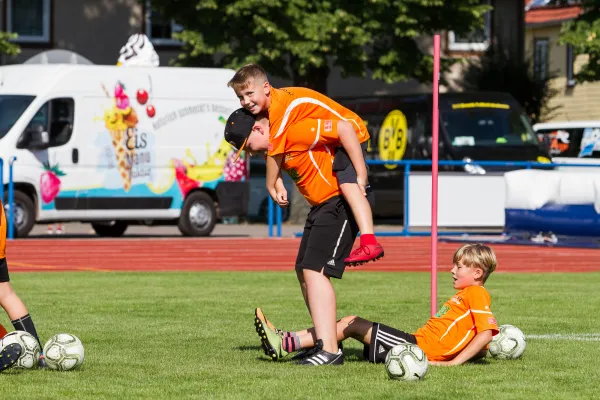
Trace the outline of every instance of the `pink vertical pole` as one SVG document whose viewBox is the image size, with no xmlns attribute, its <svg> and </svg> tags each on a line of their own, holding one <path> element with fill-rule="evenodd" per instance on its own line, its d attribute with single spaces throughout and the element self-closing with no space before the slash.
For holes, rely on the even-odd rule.
<svg viewBox="0 0 600 400">
<path fill-rule="evenodd" d="M 437 314 L 437 234 L 438 227 L 437 223 L 438 203 L 438 174 L 439 126 L 439 112 L 438 105 L 439 85 L 440 63 L 440 34 L 434 35 L 434 57 L 433 80 L 433 99 L 432 122 L 432 200 L 431 223 L 431 316 Z"/>
</svg>

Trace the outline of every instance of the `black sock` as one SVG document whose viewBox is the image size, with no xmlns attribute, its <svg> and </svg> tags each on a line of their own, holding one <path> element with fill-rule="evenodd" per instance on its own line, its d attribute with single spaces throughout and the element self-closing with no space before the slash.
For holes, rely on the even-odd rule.
<svg viewBox="0 0 600 400">
<path fill-rule="evenodd" d="M 43 354 L 43 350 L 42 345 L 40 341 L 34 324 L 30 315 L 30 313 L 18 319 L 10 321 L 16 330 L 24 331 L 34 336 L 40 346 L 42 352 Z"/>
</svg>

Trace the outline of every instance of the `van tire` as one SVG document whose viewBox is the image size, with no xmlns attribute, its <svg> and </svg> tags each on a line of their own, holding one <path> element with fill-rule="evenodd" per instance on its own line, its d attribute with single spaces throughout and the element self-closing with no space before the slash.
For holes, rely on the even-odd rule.
<svg viewBox="0 0 600 400">
<path fill-rule="evenodd" d="M 122 221 L 114 221 L 111 223 L 91 223 L 92 227 L 98 236 L 103 237 L 121 237 L 125 232 L 128 227 L 128 224 Z"/>
<path fill-rule="evenodd" d="M 14 191 L 13 199 L 16 212 L 20 214 L 15 216 L 16 220 L 14 226 L 14 237 L 26 237 L 31 231 L 35 223 L 36 215 L 36 211 L 34 201 L 28 195 L 18 190 Z M 8 194 L 5 188 L 5 197 L 4 201 L 5 213 L 8 222 L 9 214 L 7 209 L 8 205 Z M 8 237 L 8 230 L 7 235 Z"/>
<path fill-rule="evenodd" d="M 206 193 L 199 190 L 188 195 L 184 203 L 178 225 L 180 232 L 185 236 L 195 236 L 193 237 L 208 236 L 213 231 L 217 218 L 214 200 Z"/>
</svg>

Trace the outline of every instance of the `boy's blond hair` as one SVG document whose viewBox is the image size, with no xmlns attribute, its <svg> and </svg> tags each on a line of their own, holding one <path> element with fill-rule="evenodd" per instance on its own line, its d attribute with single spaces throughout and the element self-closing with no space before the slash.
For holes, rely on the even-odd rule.
<svg viewBox="0 0 600 400">
<path fill-rule="evenodd" d="M 228 83 L 227 86 L 232 88 L 233 90 L 237 92 L 241 90 L 246 89 L 252 80 L 262 83 L 267 82 L 268 80 L 266 73 L 263 68 L 256 64 L 247 64 L 239 69 Z"/>
<path fill-rule="evenodd" d="M 497 263 L 496 255 L 490 247 L 480 244 L 463 244 L 455 253 L 453 259 L 453 263 L 456 264 L 460 262 L 465 266 L 471 268 L 480 268 L 483 272 L 483 282 L 485 282 L 491 273 L 495 270 Z"/>
</svg>

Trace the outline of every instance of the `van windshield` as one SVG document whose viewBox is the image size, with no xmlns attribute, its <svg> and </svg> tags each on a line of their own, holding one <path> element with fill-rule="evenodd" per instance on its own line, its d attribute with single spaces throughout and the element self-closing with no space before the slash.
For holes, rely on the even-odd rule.
<svg viewBox="0 0 600 400">
<path fill-rule="evenodd" d="M 32 102 L 34 100 L 34 96 L 17 95 L 0 95 L 0 139 L 4 137 L 10 130 L 23 113 Z"/>
<path fill-rule="evenodd" d="M 454 147 L 471 146 L 497 147 L 502 146 L 521 146 L 538 145 L 538 141 L 525 115 L 516 111 L 491 108 L 478 108 L 476 109 L 466 109 L 454 110 L 441 113 L 441 123 L 448 135 L 451 143 Z"/>
</svg>

